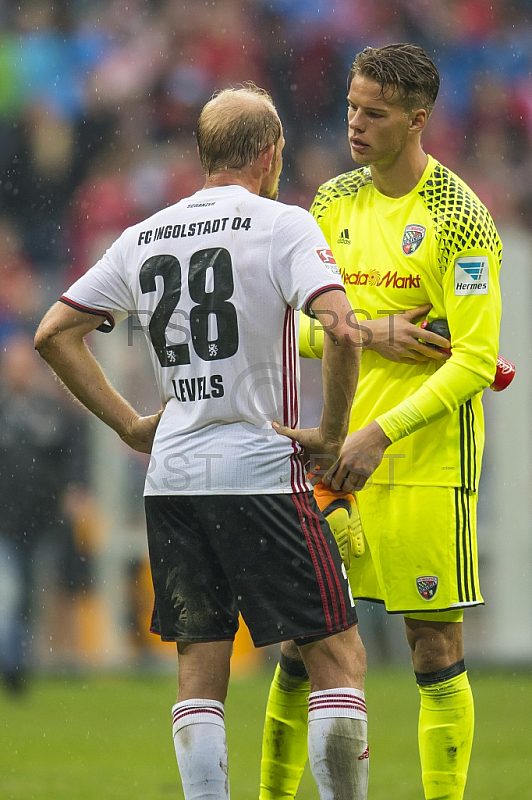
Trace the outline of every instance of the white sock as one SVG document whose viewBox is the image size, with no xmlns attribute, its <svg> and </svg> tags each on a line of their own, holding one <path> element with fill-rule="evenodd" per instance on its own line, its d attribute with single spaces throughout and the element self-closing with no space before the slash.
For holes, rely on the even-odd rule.
<svg viewBox="0 0 532 800">
<path fill-rule="evenodd" d="M 216 701 L 204 699 L 192 699 L 175 704 L 172 708 L 174 746 L 184 794 L 186 800 L 229 800 L 228 759 L 223 704 Z"/>
<path fill-rule="evenodd" d="M 321 800 L 366 800 L 369 768 L 369 750 L 367 742 L 367 714 L 363 692 L 352 688 L 340 688 L 310 693 L 309 698 L 309 713 L 308 746 L 310 768 L 317 786 Z"/>
</svg>

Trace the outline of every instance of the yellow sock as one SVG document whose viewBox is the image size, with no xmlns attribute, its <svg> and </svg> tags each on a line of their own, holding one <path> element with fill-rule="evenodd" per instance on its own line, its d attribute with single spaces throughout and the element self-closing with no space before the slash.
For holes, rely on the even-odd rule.
<svg viewBox="0 0 532 800">
<path fill-rule="evenodd" d="M 426 800 L 462 800 L 466 782 L 472 745 L 474 725 L 474 708 L 472 694 L 466 671 L 445 681 L 426 685 L 419 685 L 421 703 L 418 734 L 423 783 Z"/>
<path fill-rule="evenodd" d="M 262 746 L 260 800 L 292 800 L 296 794 L 308 756 L 307 746 L 308 700 L 310 685 L 308 678 L 287 674 L 278 664 L 270 689 L 266 712 Z"/>
</svg>

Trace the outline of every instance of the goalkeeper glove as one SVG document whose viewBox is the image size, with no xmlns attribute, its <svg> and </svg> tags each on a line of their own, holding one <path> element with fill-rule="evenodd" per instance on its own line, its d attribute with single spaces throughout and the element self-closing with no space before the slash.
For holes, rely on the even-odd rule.
<svg viewBox="0 0 532 800">
<path fill-rule="evenodd" d="M 314 497 L 318 506 L 324 515 L 336 540 L 346 570 L 350 568 L 352 558 L 363 556 L 365 549 L 365 543 L 362 525 L 356 499 L 353 494 L 342 492 L 335 492 L 326 487 L 321 483 L 314 485 Z"/>
</svg>

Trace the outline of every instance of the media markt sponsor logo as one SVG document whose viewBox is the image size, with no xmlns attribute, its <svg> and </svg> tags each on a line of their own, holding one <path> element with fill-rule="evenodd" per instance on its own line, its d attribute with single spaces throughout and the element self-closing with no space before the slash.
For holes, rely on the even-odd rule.
<svg viewBox="0 0 532 800">
<path fill-rule="evenodd" d="M 364 285 L 388 288 L 401 289 L 417 289 L 420 287 L 421 277 L 419 274 L 415 275 L 411 274 L 404 275 L 398 274 L 397 270 L 393 271 L 389 270 L 383 274 L 378 269 L 372 269 L 366 272 L 360 271 L 349 273 L 343 268 L 341 272 L 342 279 L 345 285 L 366 286 Z"/>
<path fill-rule="evenodd" d="M 321 248 L 315 248 L 317 254 L 329 272 L 336 275 L 340 274 L 336 261 L 332 252 L 329 248 L 319 247 Z"/>
<path fill-rule="evenodd" d="M 402 249 L 404 254 L 408 256 L 414 253 L 420 246 L 425 236 L 426 230 L 424 226 L 417 224 L 410 224 L 405 227 L 402 242 Z"/>
<path fill-rule="evenodd" d="M 489 268 L 487 256 L 478 256 L 476 257 L 458 257 L 455 261 L 454 269 L 455 289 L 455 295 L 471 295 L 473 294 L 484 295 L 488 294 L 489 282 Z"/>
<path fill-rule="evenodd" d="M 422 576 L 415 579 L 419 595 L 426 600 L 432 599 L 435 595 L 438 587 L 439 579 L 435 576 Z"/>
<path fill-rule="evenodd" d="M 348 229 L 347 228 L 342 231 L 341 232 L 337 240 L 337 244 L 342 244 L 347 245 L 351 244 L 351 242 Z"/>
</svg>

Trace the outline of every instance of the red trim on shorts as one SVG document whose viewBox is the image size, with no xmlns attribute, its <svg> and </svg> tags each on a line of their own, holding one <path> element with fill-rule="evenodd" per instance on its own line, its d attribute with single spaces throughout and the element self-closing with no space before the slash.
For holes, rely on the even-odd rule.
<svg viewBox="0 0 532 800">
<path fill-rule="evenodd" d="M 309 503 L 308 494 L 293 494 L 292 498 L 297 510 L 301 528 L 304 533 L 318 583 L 323 610 L 328 631 L 332 632 L 338 629 L 341 623 L 346 628 L 348 624 L 344 600 L 338 576 L 333 565 L 333 571 L 332 575 L 323 553 L 324 548 L 332 565 L 330 552 L 324 539 L 319 518 L 311 508 Z M 306 522 L 305 509 L 310 523 L 310 529 Z M 340 610 L 339 612 L 337 592 L 340 599 Z M 331 609 L 332 605 L 332 614 L 334 621 L 331 617 Z"/>
<path fill-rule="evenodd" d="M 311 508 L 308 494 L 305 494 L 303 501 L 307 508 L 309 518 L 316 531 L 316 539 L 323 567 L 326 574 L 332 600 L 335 623 L 338 625 L 341 616 L 343 625 L 347 625 L 347 617 L 345 604 L 339 577 L 334 566 L 331 554 L 322 530 L 319 518 L 315 511 Z M 322 544 L 326 555 L 326 559 L 323 558 L 320 543 Z M 340 606 L 340 612 L 338 608 L 337 594 L 338 595 Z M 329 573 L 329 566 L 331 570 Z"/>
<path fill-rule="evenodd" d="M 301 500 L 302 495 L 296 493 L 291 495 L 297 511 L 301 529 L 305 536 L 310 555 L 314 568 L 319 587 L 321 600 L 326 622 L 327 630 L 332 632 L 333 628 L 330 613 L 327 602 L 325 587 L 314 548 L 310 538 L 310 534 L 305 521 Z"/>
<path fill-rule="evenodd" d="M 307 494 L 302 498 L 303 504 L 306 508 L 308 518 L 311 532 L 313 537 L 320 561 L 321 566 L 328 586 L 335 626 L 339 625 L 339 613 L 337 599 L 334 589 L 334 585 L 330 571 L 328 567 L 324 551 L 329 552 L 321 534 L 321 527 L 319 519 L 311 510 Z"/>
</svg>

